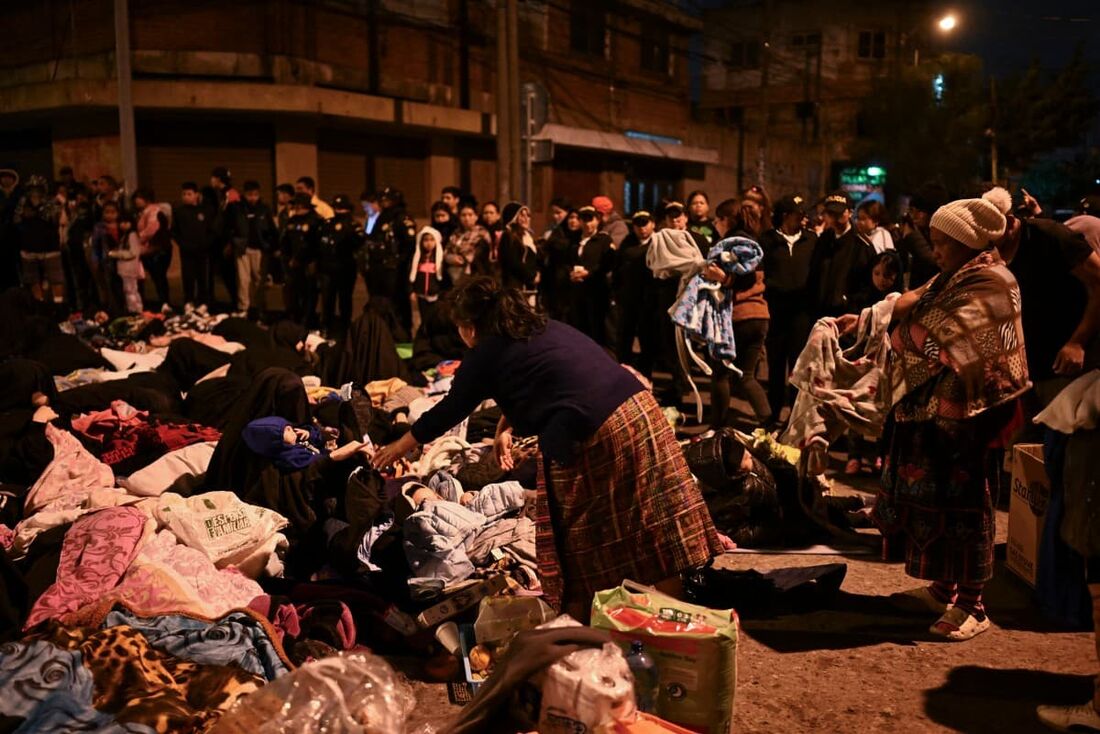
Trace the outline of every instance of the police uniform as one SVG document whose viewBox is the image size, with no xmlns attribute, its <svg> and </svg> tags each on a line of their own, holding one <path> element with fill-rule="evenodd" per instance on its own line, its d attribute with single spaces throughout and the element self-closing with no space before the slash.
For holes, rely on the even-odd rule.
<svg viewBox="0 0 1100 734">
<path fill-rule="evenodd" d="M 319 244 L 319 265 L 318 269 L 322 308 L 322 327 L 331 333 L 336 325 L 336 308 L 339 304 L 340 321 L 346 326 L 351 320 L 352 297 L 355 285 L 357 255 L 364 242 L 364 232 L 362 226 L 352 218 L 350 201 L 345 195 L 337 195 L 333 201 L 335 216 L 321 225 Z"/>
<path fill-rule="evenodd" d="M 285 276 L 284 303 L 287 317 L 311 327 L 316 318 L 317 284 L 317 263 L 322 220 L 311 208 L 309 213 L 291 216 L 281 237 L 279 250 Z"/>
<path fill-rule="evenodd" d="M 415 250 L 416 228 L 414 220 L 407 215 L 402 204 L 394 204 L 380 213 L 372 240 L 368 242 L 366 282 L 371 298 L 381 297 L 390 299 L 401 323 L 407 330 L 411 328 L 411 307 L 408 274 Z M 400 193 L 390 189 L 384 189 L 379 198 L 400 201 Z"/>
</svg>

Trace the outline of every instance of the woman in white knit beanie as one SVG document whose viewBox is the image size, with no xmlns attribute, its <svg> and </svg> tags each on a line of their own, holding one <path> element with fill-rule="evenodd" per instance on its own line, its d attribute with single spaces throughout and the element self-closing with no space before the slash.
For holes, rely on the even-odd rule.
<svg viewBox="0 0 1100 734">
<path fill-rule="evenodd" d="M 872 516 L 883 532 L 885 544 L 903 543 L 907 574 L 933 583 L 893 596 L 899 606 L 941 615 L 929 630 L 935 635 L 952 641 L 967 640 L 991 626 L 981 601 L 983 586 L 992 577 L 995 516 L 986 478 L 987 448 L 1014 417 L 1016 399 L 1030 387 L 1024 351 L 1019 293 L 1016 282 L 991 244 L 1005 232 L 1006 218 L 992 203 L 981 199 L 963 199 L 939 207 L 930 220 L 934 259 L 942 272 L 924 286 L 898 299 L 894 312 L 898 324 L 891 336 L 890 386 L 893 406 L 883 484 Z"/>
</svg>

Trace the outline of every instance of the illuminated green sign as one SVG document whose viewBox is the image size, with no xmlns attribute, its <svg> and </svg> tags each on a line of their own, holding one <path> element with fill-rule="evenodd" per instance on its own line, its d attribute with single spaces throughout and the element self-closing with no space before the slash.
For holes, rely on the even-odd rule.
<svg viewBox="0 0 1100 734">
<path fill-rule="evenodd" d="M 841 169 L 839 173 L 840 188 L 848 192 L 854 201 L 858 202 L 871 194 L 877 194 L 881 196 L 886 179 L 886 170 L 876 164 L 864 167 L 849 167 Z"/>
</svg>

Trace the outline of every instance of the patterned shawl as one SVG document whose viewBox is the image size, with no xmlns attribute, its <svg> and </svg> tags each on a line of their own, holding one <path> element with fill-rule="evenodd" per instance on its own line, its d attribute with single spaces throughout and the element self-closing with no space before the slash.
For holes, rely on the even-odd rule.
<svg viewBox="0 0 1100 734">
<path fill-rule="evenodd" d="M 1016 398 L 1030 388 L 1021 319 L 1021 297 L 1017 282 L 995 250 L 987 248 L 949 277 L 939 274 L 908 316 L 893 331 L 890 382 L 896 419 L 900 422 L 915 422 L 931 420 L 964 420 Z"/>
</svg>

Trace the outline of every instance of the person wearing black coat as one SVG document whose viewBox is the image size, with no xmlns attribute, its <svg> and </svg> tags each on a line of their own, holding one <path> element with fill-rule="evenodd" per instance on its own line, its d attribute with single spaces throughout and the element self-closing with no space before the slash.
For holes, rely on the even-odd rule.
<svg viewBox="0 0 1100 734">
<path fill-rule="evenodd" d="M 568 323 L 603 347 L 608 345 L 606 322 L 610 306 L 610 286 L 609 281 L 615 256 L 615 248 L 609 234 L 599 231 L 600 217 L 594 207 L 584 206 L 577 211 L 582 224 L 581 237 L 572 259 L 573 265 L 569 275 L 570 283 L 569 296 L 570 310 Z"/>
<path fill-rule="evenodd" d="M 260 187 L 256 181 L 247 181 L 244 185 L 244 199 L 230 206 L 226 213 L 227 223 L 226 233 L 232 245 L 236 264 L 238 291 L 236 308 L 240 315 L 247 315 L 254 306 L 261 314 L 264 309 L 263 296 L 267 271 L 267 262 L 279 236 L 271 209 L 260 199 Z"/>
<path fill-rule="evenodd" d="M 402 192 L 392 187 L 386 187 L 379 195 L 379 202 L 382 208 L 373 232 L 367 243 L 368 257 L 367 287 L 370 299 L 385 298 L 391 302 L 401 325 L 405 331 L 411 333 L 412 319 L 410 288 L 407 276 L 415 253 L 416 223 L 407 213 Z"/>
<path fill-rule="evenodd" d="M 615 320 L 615 349 L 619 363 L 630 364 L 646 377 L 651 377 L 656 357 L 658 326 L 657 289 L 656 280 L 646 264 L 646 257 L 656 222 L 648 211 L 641 210 L 634 213 L 631 220 L 631 233 L 621 242 L 616 254 L 612 283 L 613 295 L 617 316 Z M 639 341 L 640 353 L 636 360 L 633 354 L 633 344 L 636 337 Z"/>
<path fill-rule="evenodd" d="M 576 209 L 570 208 L 563 219 L 550 230 L 542 247 L 541 268 L 539 286 L 542 307 L 552 319 L 565 320 L 568 308 L 569 275 L 572 269 L 573 254 L 579 245 L 581 229 L 581 223 Z"/>
<path fill-rule="evenodd" d="M 321 230 L 319 275 L 322 298 L 322 326 L 328 335 L 339 329 L 345 329 L 351 324 L 352 299 L 357 273 L 356 265 L 358 253 L 364 242 L 363 229 L 351 215 L 352 205 L 350 198 L 342 193 L 333 198 L 332 205 L 335 213 L 332 219 L 323 223 Z M 339 306 L 339 318 L 335 315 Z"/>
<path fill-rule="evenodd" d="M 307 194 L 296 194 L 292 202 L 293 212 L 281 237 L 278 250 L 285 274 L 284 301 L 287 317 L 310 327 L 316 318 L 317 284 L 317 261 L 319 249 L 320 228 L 323 220 L 317 215 Z"/>
<path fill-rule="evenodd" d="M 779 200 L 774 207 L 773 219 L 777 226 L 762 233 L 759 241 L 764 253 L 760 269 L 765 273 L 765 293 L 771 320 L 765 344 L 768 362 L 768 398 L 774 420 L 778 420 L 782 408 L 788 404 L 789 394 L 787 376 L 805 345 L 811 326 L 810 303 L 807 289 L 811 263 L 817 242 L 817 234 L 803 226 L 805 211 L 803 197 L 792 194 Z"/>
<path fill-rule="evenodd" d="M 538 258 L 533 236 L 530 229 L 531 217 L 529 208 L 517 202 L 511 202 L 503 209 L 502 220 L 505 224 L 496 249 L 499 260 L 500 281 L 505 288 L 515 288 L 529 293 L 536 286 L 538 279 Z"/>
<path fill-rule="evenodd" d="M 852 202 L 847 193 L 839 189 L 825 199 L 825 214 L 826 228 L 818 240 L 811 259 L 809 284 L 812 318 L 858 313 L 871 302 L 871 282 L 870 271 L 873 248 L 860 237 L 851 223 Z"/>
<path fill-rule="evenodd" d="M 185 304 L 208 304 L 210 299 L 209 285 L 210 249 L 213 236 L 213 227 L 206 208 L 200 206 L 198 186 L 193 182 L 185 182 L 181 188 L 181 201 L 174 206 L 171 233 L 180 253 L 182 282 Z"/>
</svg>

